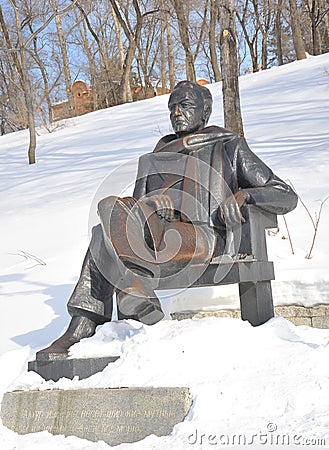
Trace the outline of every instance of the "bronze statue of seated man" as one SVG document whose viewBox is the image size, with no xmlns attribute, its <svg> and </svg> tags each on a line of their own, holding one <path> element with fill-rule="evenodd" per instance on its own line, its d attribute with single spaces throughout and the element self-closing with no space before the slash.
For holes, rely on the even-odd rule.
<svg viewBox="0 0 329 450">
<path fill-rule="evenodd" d="M 297 197 L 291 188 L 273 173 L 249 148 L 245 140 L 223 128 L 215 126 L 206 126 L 212 110 L 212 99 L 209 89 L 189 81 L 182 81 L 176 85 L 169 98 L 170 120 L 175 134 L 164 136 L 157 144 L 152 152 L 140 157 L 135 187 L 132 197 L 121 198 L 112 196 L 102 199 L 97 206 L 101 224 L 95 227 L 78 282 L 68 302 L 68 310 L 72 319 L 66 332 L 49 346 L 37 353 L 37 359 L 49 359 L 67 355 L 70 346 L 84 338 L 94 335 L 96 326 L 111 320 L 113 304 L 113 296 L 116 291 L 118 319 L 132 318 L 148 325 L 156 324 L 164 315 L 155 291 L 161 278 L 168 277 L 181 277 L 188 288 L 191 283 L 189 276 L 189 266 L 196 263 L 206 268 L 213 257 L 225 253 L 230 245 L 227 238 L 229 232 L 239 227 L 244 220 L 240 209 L 246 204 L 254 204 L 267 211 L 277 214 L 285 214 L 296 207 Z"/>
</svg>

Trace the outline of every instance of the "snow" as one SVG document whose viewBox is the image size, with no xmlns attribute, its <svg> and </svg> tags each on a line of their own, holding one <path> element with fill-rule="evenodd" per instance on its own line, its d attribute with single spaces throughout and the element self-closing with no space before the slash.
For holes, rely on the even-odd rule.
<svg viewBox="0 0 329 450">
<path fill-rule="evenodd" d="M 56 383 L 43 381 L 37 374 L 26 371 L 27 361 L 32 360 L 36 351 L 57 338 L 69 323 L 66 302 L 78 277 L 81 264 L 89 240 L 90 228 L 97 220 L 95 207 L 99 199 L 108 194 L 126 195 L 131 193 L 138 157 L 153 148 L 158 138 L 170 131 L 167 108 L 168 95 L 100 111 L 69 120 L 49 134 L 41 130 L 38 138 L 37 165 L 27 165 L 27 132 L 23 131 L 0 137 L 1 245 L 0 262 L 1 272 L 0 391 L 19 389 L 73 389 L 94 387 L 141 386 L 188 386 L 193 398 L 193 405 L 185 422 L 177 425 L 169 437 L 151 436 L 138 443 L 119 445 L 117 449 L 202 449 L 234 446 L 233 434 L 245 434 L 248 442 L 256 434 L 253 443 L 265 448 L 260 436 L 265 433 L 268 445 L 272 436 L 290 435 L 291 443 L 301 444 L 307 441 L 293 442 L 293 435 L 315 440 L 323 438 L 329 446 L 328 375 L 329 331 L 294 325 L 282 318 L 276 318 L 257 329 L 239 320 L 224 318 L 188 319 L 180 322 L 169 320 L 169 313 L 181 310 L 237 306 L 236 287 L 197 289 L 173 294 L 163 290 L 160 294 L 167 319 L 151 327 L 130 320 L 121 322 L 115 321 L 98 328 L 95 336 L 71 347 L 72 356 L 120 355 L 121 359 L 86 380 L 60 380 Z M 329 118 L 329 53 L 240 78 L 241 96 L 246 138 L 251 148 L 283 179 L 290 181 L 314 218 L 319 212 L 320 204 L 329 194 L 327 168 L 329 164 L 328 128 Z M 275 262 L 276 278 L 273 287 L 274 303 L 309 305 L 329 302 L 328 245 L 327 232 L 329 225 L 328 201 L 323 207 L 312 259 L 304 258 L 310 249 L 314 230 L 308 213 L 300 201 L 297 209 L 286 216 L 294 250 L 292 255 L 283 218 L 279 217 L 279 231 L 267 236 L 270 259 Z M 53 436 L 45 432 L 20 436 L 0 426 L 0 450 L 25 449 L 110 449 L 104 442 L 93 443 L 74 437 Z M 223 124 L 221 83 L 210 86 L 214 99 L 214 111 L 209 124 Z M 217 435 L 217 444 L 208 439 L 210 435 Z M 230 437 L 225 443 L 218 437 L 222 435 Z M 325 448 L 319 444 L 311 448 Z"/>
</svg>

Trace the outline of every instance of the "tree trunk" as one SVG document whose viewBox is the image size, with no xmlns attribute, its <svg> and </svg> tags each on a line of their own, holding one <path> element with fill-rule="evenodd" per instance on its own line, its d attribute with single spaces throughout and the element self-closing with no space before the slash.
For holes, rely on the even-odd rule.
<svg viewBox="0 0 329 450">
<path fill-rule="evenodd" d="M 122 76 L 120 81 L 119 94 L 119 99 L 120 103 L 131 102 L 129 94 L 130 88 L 130 74 L 131 70 L 132 62 L 134 58 L 136 50 L 136 42 L 132 39 L 129 43 L 123 67 L 123 71 Z"/>
<path fill-rule="evenodd" d="M 170 15 L 169 11 L 165 11 L 167 26 L 166 25 L 167 38 L 168 56 L 169 78 L 170 90 L 173 90 L 175 86 L 175 62 L 173 46 L 172 30 L 171 29 Z"/>
<path fill-rule="evenodd" d="M 62 21 L 60 15 L 56 14 L 55 19 L 57 29 L 57 33 L 63 62 L 63 72 L 65 81 L 66 93 L 68 101 L 68 106 L 69 116 L 73 118 L 76 114 L 72 89 L 72 82 L 70 72 L 69 61 L 64 34 L 63 36 Z M 54 12 L 57 12 L 58 8 L 57 0 L 51 0 L 52 7 L 54 10 Z"/>
<path fill-rule="evenodd" d="M 321 38 L 318 27 L 319 23 L 319 19 L 320 11 L 318 3 L 316 0 L 312 0 L 311 3 L 311 7 L 309 11 L 310 18 L 311 22 L 312 36 L 312 41 L 313 55 L 318 55 L 321 53 L 320 50 L 321 45 L 320 44 Z"/>
<path fill-rule="evenodd" d="M 246 3 L 245 8 L 242 17 L 236 12 L 238 20 L 239 20 L 245 39 L 249 49 L 251 61 L 252 63 L 252 68 L 254 73 L 259 71 L 259 69 L 257 53 L 258 31 L 255 31 L 254 35 L 251 39 L 249 35 L 249 34 L 245 20 L 245 18 L 247 11 L 247 7 L 248 5 Z"/>
<path fill-rule="evenodd" d="M 93 109 L 95 110 L 100 109 L 102 105 L 99 96 L 99 89 L 100 91 L 99 83 L 95 80 L 97 80 L 96 71 L 94 60 L 90 47 L 89 41 L 88 34 L 85 21 L 81 21 L 79 16 L 77 10 L 75 10 L 75 19 L 78 24 L 78 28 L 86 55 L 88 62 L 89 74 L 92 87 L 92 91 Z"/>
<path fill-rule="evenodd" d="M 11 50 L 13 50 L 13 46 L 11 42 L 7 26 L 5 22 L 4 17 L 2 11 L 1 4 L 0 6 L 0 23 L 6 45 L 8 52 L 8 53 L 11 57 L 13 64 L 13 68 L 10 63 L 9 65 L 10 75 L 14 80 L 13 70 L 16 72 L 19 78 L 21 86 L 23 87 L 23 77 L 21 64 L 18 58 L 18 52 L 14 51 Z"/>
<path fill-rule="evenodd" d="M 166 63 L 165 52 L 165 47 L 164 40 L 166 23 L 165 20 L 165 14 L 162 10 L 161 12 L 160 37 L 160 54 L 161 86 L 161 93 L 163 96 L 166 92 L 166 66 L 165 61 Z"/>
<path fill-rule="evenodd" d="M 263 34 L 262 37 L 262 70 L 268 69 L 267 68 L 267 34 Z"/>
<path fill-rule="evenodd" d="M 123 70 L 120 82 L 119 89 L 119 99 L 120 103 L 132 101 L 130 89 L 130 77 L 132 64 L 141 34 L 142 22 L 143 21 L 139 5 L 137 0 L 133 0 L 133 6 L 135 11 L 136 17 L 136 22 L 134 32 L 129 24 L 127 24 L 123 18 L 117 5 L 116 0 L 110 0 L 111 4 L 119 22 L 127 38 L 129 43 L 128 48 L 126 52 L 125 59 L 123 66 Z M 126 16 L 126 20 L 128 20 L 127 15 Z"/>
<path fill-rule="evenodd" d="M 219 8 L 218 0 L 211 0 L 210 13 L 209 36 L 209 47 L 210 51 L 211 63 L 214 75 L 215 81 L 218 82 L 221 80 L 221 76 L 218 63 L 216 44 L 216 38 L 215 33 L 218 16 Z"/>
<path fill-rule="evenodd" d="M 122 29 L 119 22 L 116 14 L 113 8 L 112 4 L 110 4 L 111 9 L 113 18 L 113 20 L 115 27 L 115 32 L 117 40 L 120 58 L 121 66 L 122 68 L 125 60 L 124 49 L 122 38 Z"/>
<path fill-rule="evenodd" d="M 113 19 L 115 27 L 115 31 L 117 39 L 120 57 L 121 67 L 121 76 L 122 76 L 124 64 L 125 64 L 125 59 L 124 48 L 122 38 L 122 29 L 115 11 L 111 3 L 111 7 Z M 127 83 L 127 87 L 125 96 L 127 102 L 132 102 L 133 100 L 132 96 L 130 83 L 130 79 L 128 79 Z"/>
<path fill-rule="evenodd" d="M 261 67 L 263 70 L 267 69 L 267 64 L 268 52 L 267 45 L 268 35 L 271 23 L 272 15 L 271 6 L 269 0 L 264 0 L 259 4 L 258 0 L 251 0 L 254 8 L 254 14 L 256 18 L 257 27 L 261 32 L 262 36 L 261 43 Z M 261 5 L 261 10 L 259 8 Z"/>
<path fill-rule="evenodd" d="M 313 42 L 313 49 L 314 55 L 320 55 L 321 53 L 322 42 L 321 35 L 320 31 L 318 26 L 315 26 Z"/>
<path fill-rule="evenodd" d="M 302 33 L 299 19 L 299 15 L 296 0 L 289 0 L 290 10 L 291 30 L 292 28 L 293 42 L 296 55 L 298 60 L 305 59 L 306 57 L 305 47 L 302 35 Z"/>
<path fill-rule="evenodd" d="M 186 78 L 191 81 L 196 81 L 196 77 L 194 63 L 194 59 L 190 44 L 188 29 L 188 22 L 186 17 L 182 0 L 173 0 L 175 10 L 177 17 L 181 42 L 185 52 L 186 66 Z"/>
<path fill-rule="evenodd" d="M 219 12 L 221 36 L 220 42 L 221 58 L 220 57 L 221 65 L 223 100 L 224 118 L 224 123 L 226 128 L 237 133 L 240 137 L 244 135 L 243 128 L 240 104 L 238 72 L 238 64 L 236 38 L 234 4 L 233 0 L 224 0 L 220 2 Z"/>
<path fill-rule="evenodd" d="M 272 9 L 271 2 L 268 0 L 265 2 L 263 2 L 263 6 L 264 10 L 263 15 L 264 22 L 262 28 L 262 69 L 267 69 L 268 65 L 268 34 L 269 34 L 272 21 Z"/>
<path fill-rule="evenodd" d="M 283 61 L 282 40 L 282 0 L 278 0 L 276 6 L 277 8 L 275 16 L 275 24 L 276 46 L 276 53 L 278 61 L 278 65 L 283 65 Z"/>
<path fill-rule="evenodd" d="M 323 49 L 320 50 L 324 52 L 325 52 L 329 51 L 329 11 L 326 10 L 326 0 L 320 0 L 320 4 L 321 10 L 324 12 L 322 13 L 323 19 L 323 30 L 322 39 Z"/>
<path fill-rule="evenodd" d="M 19 10 L 15 0 L 10 0 L 13 6 L 15 15 L 18 38 L 19 52 L 21 61 L 20 61 L 22 73 L 23 81 L 24 85 L 23 86 L 26 106 L 27 110 L 27 114 L 29 134 L 29 138 L 28 158 L 29 164 L 34 164 L 36 161 L 35 153 L 36 151 L 36 133 L 34 116 L 33 101 L 31 85 L 27 64 L 26 55 L 26 47 L 25 49 L 21 28 L 21 20 Z"/>
<path fill-rule="evenodd" d="M 50 92 L 48 78 L 46 69 L 44 64 L 41 58 L 40 58 L 37 46 L 37 40 L 36 36 L 33 40 L 33 49 L 34 47 L 33 57 L 37 63 L 39 67 L 43 81 L 44 85 L 43 89 L 44 95 L 42 99 L 38 104 L 42 117 L 45 126 L 47 125 L 47 121 L 42 106 L 43 100 L 45 100 L 47 105 L 48 111 L 48 123 L 52 123 L 52 108 L 50 96 Z M 29 28 L 32 36 L 33 30 L 30 22 L 29 24 Z"/>
</svg>

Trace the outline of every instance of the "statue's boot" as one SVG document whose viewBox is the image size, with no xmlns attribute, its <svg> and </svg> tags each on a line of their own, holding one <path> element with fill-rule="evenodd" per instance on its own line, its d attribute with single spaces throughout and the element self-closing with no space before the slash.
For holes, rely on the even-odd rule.
<svg viewBox="0 0 329 450">
<path fill-rule="evenodd" d="M 149 284 L 150 280 L 145 277 L 140 277 L 138 278 L 134 278 L 129 284 L 129 286 L 121 290 L 117 294 L 117 306 L 120 312 L 126 316 L 135 318 L 141 322 L 148 325 L 152 325 L 160 321 L 165 316 L 161 308 L 160 302 L 154 291 Z"/>
<path fill-rule="evenodd" d="M 84 338 L 90 337 L 95 334 L 95 331 L 97 324 L 89 318 L 80 316 L 73 316 L 67 330 L 61 337 L 56 340 L 48 347 L 37 352 L 36 357 L 37 360 L 44 360 L 59 359 L 68 356 L 68 350 L 71 346 L 79 341 Z"/>
</svg>

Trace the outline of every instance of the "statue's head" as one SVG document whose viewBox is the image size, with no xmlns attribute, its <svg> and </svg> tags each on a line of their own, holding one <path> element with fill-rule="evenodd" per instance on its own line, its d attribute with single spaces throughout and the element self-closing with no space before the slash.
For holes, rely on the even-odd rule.
<svg viewBox="0 0 329 450">
<path fill-rule="evenodd" d="M 212 97 L 210 91 L 205 87 L 190 81 L 180 81 L 174 88 L 169 98 L 168 106 L 170 113 L 170 118 L 173 129 L 178 136 L 189 134 L 204 128 L 208 121 L 212 111 Z"/>
</svg>

